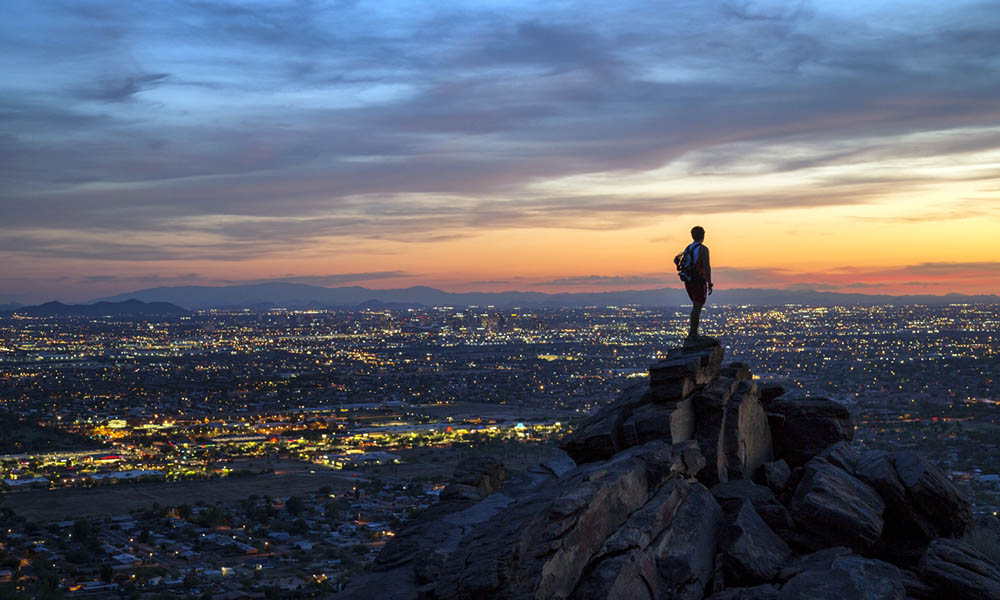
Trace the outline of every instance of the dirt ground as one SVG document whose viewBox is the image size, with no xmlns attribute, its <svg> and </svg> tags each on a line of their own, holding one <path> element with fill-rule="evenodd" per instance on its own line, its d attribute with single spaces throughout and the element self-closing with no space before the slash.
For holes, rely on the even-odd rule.
<svg viewBox="0 0 1000 600">
<path fill-rule="evenodd" d="M 377 479 L 384 481 L 415 481 L 448 483 L 457 463 L 470 456 L 485 454 L 495 456 L 503 462 L 509 474 L 544 461 L 559 452 L 553 445 L 542 445 L 514 443 L 491 445 L 473 448 L 425 448 L 396 451 L 402 460 L 401 464 L 363 467 L 353 471 L 331 469 L 311 463 L 289 459 L 243 459 L 227 464 L 230 468 L 256 471 L 273 468 L 276 474 L 176 482 L 124 483 L 91 488 L 72 488 L 52 490 L 37 490 L 4 494 L 3 505 L 32 521 L 71 520 L 79 516 L 93 517 L 125 514 L 133 510 L 150 508 L 154 502 L 162 506 L 174 506 L 202 501 L 209 503 L 239 501 L 251 495 L 288 496 L 313 492 L 323 486 L 330 486 L 334 491 L 348 489 L 355 485 Z"/>
<path fill-rule="evenodd" d="M 328 469 L 307 463 L 284 462 L 273 475 L 176 482 L 127 483 L 90 488 L 74 488 L 30 491 L 5 494 L 3 506 L 13 509 L 15 513 L 34 521 L 70 520 L 80 516 L 110 516 L 128 513 L 130 510 L 150 508 L 155 501 L 162 506 L 174 506 L 202 501 L 209 503 L 220 501 L 226 503 L 243 499 L 251 495 L 287 496 L 312 492 L 323 486 L 330 486 L 334 491 L 348 489 L 359 482 L 367 480 L 365 475 L 353 472 Z"/>
</svg>

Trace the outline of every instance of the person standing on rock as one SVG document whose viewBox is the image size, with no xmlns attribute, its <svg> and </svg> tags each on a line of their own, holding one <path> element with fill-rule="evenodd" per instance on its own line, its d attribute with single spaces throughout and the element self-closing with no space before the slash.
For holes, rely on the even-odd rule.
<svg viewBox="0 0 1000 600">
<path fill-rule="evenodd" d="M 680 278 L 684 281 L 687 293 L 693 304 L 690 319 L 690 325 L 688 339 L 693 340 L 698 339 L 698 330 L 701 311 L 713 289 L 709 249 L 703 243 L 706 231 L 700 226 L 696 226 L 691 229 L 691 235 L 694 241 L 689 245 L 674 260 Z"/>
</svg>

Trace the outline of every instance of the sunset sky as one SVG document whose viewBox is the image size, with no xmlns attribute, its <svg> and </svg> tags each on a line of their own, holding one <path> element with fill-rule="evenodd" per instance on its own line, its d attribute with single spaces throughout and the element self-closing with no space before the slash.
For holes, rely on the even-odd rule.
<svg viewBox="0 0 1000 600">
<path fill-rule="evenodd" d="M 670 260 L 689 240 L 692 225 L 705 226 L 717 287 L 795 288 L 873 293 L 1000 293 L 1000 2 L 745 1 L 585 2 L 222 1 L 6 0 L 0 27 L 0 302 L 75 301 L 163 285 L 215 285 L 276 280 L 383 288 L 429 285 L 448 290 L 582 291 L 653 288 L 679 284 Z"/>
</svg>

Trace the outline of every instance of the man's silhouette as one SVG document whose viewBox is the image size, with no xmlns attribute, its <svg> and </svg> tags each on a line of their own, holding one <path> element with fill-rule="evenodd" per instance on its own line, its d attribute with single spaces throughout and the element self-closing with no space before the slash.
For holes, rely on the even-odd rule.
<svg viewBox="0 0 1000 600">
<path fill-rule="evenodd" d="M 691 278 L 685 282 L 686 291 L 693 304 L 690 319 L 690 325 L 688 339 L 695 340 L 699 337 L 698 330 L 701 310 L 707 299 L 707 295 L 712 293 L 713 283 L 712 284 L 709 250 L 703 243 L 706 231 L 700 226 L 694 226 L 691 231 L 691 235 L 694 241 L 685 249 L 685 253 L 690 252 L 693 258 L 693 265 L 691 271 Z"/>
</svg>

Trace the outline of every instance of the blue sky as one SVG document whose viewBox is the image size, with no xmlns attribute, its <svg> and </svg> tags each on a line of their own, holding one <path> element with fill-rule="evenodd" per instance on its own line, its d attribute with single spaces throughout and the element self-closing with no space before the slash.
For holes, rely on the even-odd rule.
<svg viewBox="0 0 1000 600">
<path fill-rule="evenodd" d="M 976 214 L 996 226 L 1000 118 L 1000 2 L 734 2 L 608 3 L 91 1 L 7 1 L 0 29 L 0 251 L 0 299 L 59 295 L 80 298 L 139 285 L 144 280 L 219 282 L 235 269 L 240 280 L 375 274 L 372 279 L 399 285 L 387 273 L 458 285 L 472 280 L 468 264 L 417 270 L 398 255 L 439 256 L 434 244 L 477 239 L 492 232 L 581 232 L 571 243 L 594 244 L 587 232 L 636 230 L 683 215 L 718 215 L 721 230 L 733 219 L 773 211 L 786 232 L 788 210 L 863 206 L 853 218 L 883 218 L 887 224 Z M 570 271 L 560 262 L 537 276 L 550 280 L 595 277 L 647 278 L 649 262 L 641 270 Z M 994 249 L 958 248 L 939 261 L 963 265 L 1000 262 Z M 894 269 L 929 261 L 919 255 L 871 265 Z M 912 211 L 899 209 L 903 190 L 918 198 Z M 316 261 L 331 254 L 341 258 L 324 271 Z M 750 273 L 763 259 L 733 263 Z M 488 278 L 516 276 L 491 266 Z"/>
</svg>

